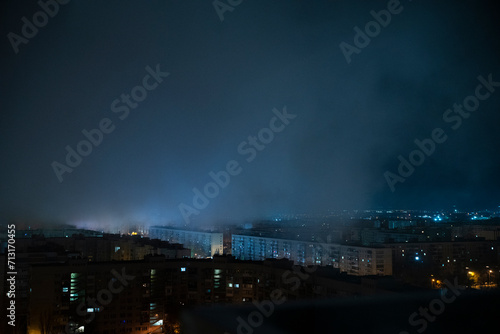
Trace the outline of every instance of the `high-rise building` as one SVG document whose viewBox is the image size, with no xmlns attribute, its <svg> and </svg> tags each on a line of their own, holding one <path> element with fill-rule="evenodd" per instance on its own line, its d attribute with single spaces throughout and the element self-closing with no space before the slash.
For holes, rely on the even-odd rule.
<svg viewBox="0 0 500 334">
<path fill-rule="evenodd" d="M 154 226 L 149 229 L 149 234 L 150 238 L 153 238 L 167 241 L 171 243 L 179 243 L 184 245 L 184 247 L 191 249 L 191 257 L 198 258 L 205 258 L 223 254 L 223 233 L 205 232 L 198 231 L 182 230 L 169 227 Z"/>
</svg>

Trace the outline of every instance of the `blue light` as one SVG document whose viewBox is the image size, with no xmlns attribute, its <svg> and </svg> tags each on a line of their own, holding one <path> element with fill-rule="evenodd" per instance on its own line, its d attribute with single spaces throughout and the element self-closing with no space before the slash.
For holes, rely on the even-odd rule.
<svg viewBox="0 0 500 334">
<path fill-rule="evenodd" d="M 415 260 L 418 261 L 419 259 L 418 255 L 417 257 L 416 255 Z"/>
</svg>

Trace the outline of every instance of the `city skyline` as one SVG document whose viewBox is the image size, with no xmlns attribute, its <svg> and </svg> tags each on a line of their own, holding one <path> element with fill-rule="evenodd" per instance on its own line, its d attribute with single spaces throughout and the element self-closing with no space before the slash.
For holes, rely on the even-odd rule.
<svg viewBox="0 0 500 334">
<path fill-rule="evenodd" d="M 74 0 L 7 0 L 0 2 L 0 58 L 2 109 L 0 116 L 0 305 L 3 310 L 1 333 L 180 334 L 337 333 L 481 333 L 497 329 L 500 265 L 500 23 L 498 5 L 490 1 L 380 0 L 376 1 L 318 0 L 211 0 L 207 1 L 139 0 L 78 1 Z"/>
</svg>

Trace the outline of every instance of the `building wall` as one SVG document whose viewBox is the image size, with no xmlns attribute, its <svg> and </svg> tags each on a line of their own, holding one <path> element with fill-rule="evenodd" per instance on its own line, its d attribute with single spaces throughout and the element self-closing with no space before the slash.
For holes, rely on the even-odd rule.
<svg viewBox="0 0 500 334">
<path fill-rule="evenodd" d="M 365 228 L 367 229 L 362 229 L 360 233 L 361 237 L 361 243 L 364 245 L 368 245 L 381 244 L 389 242 L 399 242 L 426 241 L 426 236 L 421 234 L 404 233 L 395 231 L 385 231 L 377 229 Z"/>
<path fill-rule="evenodd" d="M 85 332 L 96 334 L 110 334 L 127 332 L 144 333 L 167 331 L 165 327 L 175 325 L 175 321 L 171 318 L 175 311 L 189 306 L 224 303 L 241 304 L 268 299 L 272 292 L 277 289 L 289 300 L 309 298 L 321 298 L 348 295 L 372 294 L 378 291 L 375 287 L 363 285 L 359 280 L 352 280 L 332 269 L 324 270 L 330 274 L 305 277 L 293 270 L 291 261 L 281 260 L 270 260 L 263 262 L 237 261 L 229 257 L 217 257 L 207 260 L 186 259 L 182 260 L 165 260 L 161 255 L 141 261 L 117 261 L 105 263 L 94 263 L 76 259 L 65 263 L 33 265 L 30 270 L 29 286 L 31 290 L 28 306 L 28 328 L 30 332 L 39 333 L 43 329 L 47 332 L 64 332 L 67 324 L 74 324 L 76 328 L 84 326 Z"/>
<path fill-rule="evenodd" d="M 16 244 L 18 251 L 25 252 L 30 249 L 37 248 L 42 249 L 50 245 L 59 245 L 61 251 L 78 253 L 82 257 L 86 258 L 90 261 L 98 262 L 107 261 L 122 261 L 141 260 L 148 255 L 162 254 L 169 258 L 181 258 L 186 256 L 190 257 L 190 250 L 174 245 L 163 243 L 153 243 L 147 238 L 140 238 L 122 237 L 115 235 L 109 235 L 102 237 L 76 237 L 68 238 L 64 237 L 38 238 L 22 238 L 18 240 Z"/>
<path fill-rule="evenodd" d="M 197 258 L 204 258 L 213 256 L 217 254 L 223 255 L 223 233 L 199 232 L 195 231 L 181 230 L 164 227 L 151 227 L 149 231 L 150 237 L 171 242 L 172 243 L 179 243 L 184 245 L 184 247 L 191 249 L 191 256 Z"/>
<path fill-rule="evenodd" d="M 353 275 L 392 275 L 392 254 L 389 248 L 360 247 L 356 246 L 346 246 L 338 244 L 310 242 L 293 240 L 270 238 L 242 235 L 233 235 L 232 240 L 232 254 L 237 258 L 243 260 L 256 260 L 260 261 L 269 258 L 285 258 L 295 262 L 296 264 L 304 266 L 313 265 L 331 265 L 335 268 L 339 268 L 343 272 Z"/>
<path fill-rule="evenodd" d="M 393 252 L 393 261 L 394 275 L 400 277 L 404 276 L 408 278 L 424 280 L 429 280 L 431 274 L 441 278 L 449 277 L 447 278 L 459 277 L 459 280 L 463 282 L 468 271 L 474 268 L 479 268 L 485 272 L 487 266 L 493 268 L 500 266 L 500 241 L 456 241 L 452 242 L 401 243 L 390 244 Z"/>
<path fill-rule="evenodd" d="M 460 238 L 473 240 L 479 238 L 483 238 L 486 240 L 500 240 L 500 226 L 493 226 L 471 225 L 465 225 L 463 226 L 456 226 L 452 228 L 452 235 L 453 239 Z"/>
</svg>

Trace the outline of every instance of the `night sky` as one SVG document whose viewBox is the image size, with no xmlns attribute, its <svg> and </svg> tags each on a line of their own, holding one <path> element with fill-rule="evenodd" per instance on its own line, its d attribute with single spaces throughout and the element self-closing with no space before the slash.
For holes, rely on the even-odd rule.
<svg viewBox="0 0 500 334">
<path fill-rule="evenodd" d="M 500 12 L 488 1 L 400 1 L 377 1 L 231 0 L 221 19 L 212 1 L 66 1 L 52 17 L 37 15 L 40 25 L 35 36 L 23 39 L 23 16 L 32 24 L 34 15 L 42 9 L 35 1 L 1 1 L 2 43 L 0 214 L 0 220 L 63 222 L 89 227 L 100 227 L 137 222 L 152 224 L 183 221 L 179 205 L 183 203 L 199 213 L 190 215 L 192 225 L 298 213 L 324 213 L 334 209 L 399 208 L 403 209 L 438 208 L 486 209 L 500 206 L 500 130 Z M 392 191 L 384 175 L 385 171 L 398 175 L 399 155 L 407 159 L 417 147 L 413 140 L 430 138 L 435 128 L 441 128 L 445 137 L 403 183 L 396 182 Z M 94 138 L 99 144 L 70 172 L 57 176 L 53 165 L 66 166 L 67 145 L 76 151 L 78 143 L 86 138 L 82 131 L 102 127 L 108 132 Z M 212 180 L 208 173 L 222 171 L 233 159 L 239 166 L 239 174 L 230 176 L 229 183 L 197 210 L 193 203 L 193 187 L 202 190 Z M 370 42 L 350 54 L 349 64 L 341 48 L 343 41 L 355 49 L 356 26 L 365 32 L 365 25 L 374 19 L 370 11 L 388 10 L 388 6 L 398 12 L 385 27 L 370 32 Z M 490 74 L 494 84 L 480 89 L 481 96 L 489 95 L 467 119 L 454 112 L 444 121 L 446 111 L 475 93 L 481 75 L 487 81 Z M 263 131 L 284 108 L 290 116 L 284 122 L 276 118 L 274 124 L 281 132 Z M 269 143 L 250 149 L 249 137 L 260 134 Z M 144 100 L 123 102 L 132 93 Z M 79 148 L 88 153 L 85 143 Z"/>
</svg>

